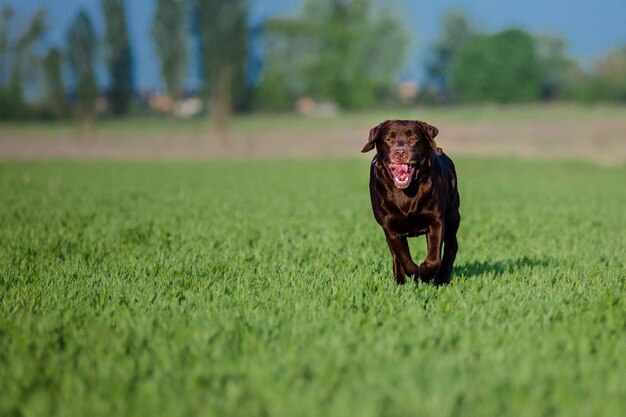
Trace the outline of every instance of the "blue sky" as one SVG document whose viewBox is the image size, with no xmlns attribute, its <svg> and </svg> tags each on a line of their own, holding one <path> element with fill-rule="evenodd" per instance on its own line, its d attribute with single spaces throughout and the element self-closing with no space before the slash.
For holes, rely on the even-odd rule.
<svg viewBox="0 0 626 417">
<path fill-rule="evenodd" d="M 549 33 L 563 36 L 568 40 L 570 53 L 588 67 L 600 56 L 616 46 L 626 44 L 626 0 L 527 0 L 523 1 L 501 0 L 397 0 L 396 5 L 408 27 L 412 29 L 414 39 L 407 61 L 407 66 L 403 73 L 405 78 L 419 78 L 423 72 L 423 59 L 425 50 L 436 40 L 439 30 L 439 24 L 442 14 L 451 9 L 465 10 L 485 30 L 496 31 L 513 25 L 536 33 Z M 162 85 L 159 74 L 154 46 L 150 34 L 151 21 L 154 11 L 154 0 L 127 0 L 131 36 L 137 65 L 135 69 L 137 86 L 141 89 L 160 89 Z M 41 6 L 48 9 L 49 27 L 46 43 L 63 46 L 66 29 L 77 12 L 83 7 L 92 17 L 98 33 L 102 34 L 104 26 L 100 10 L 100 0 L 0 0 L 0 6 L 9 5 L 17 10 L 20 18 L 24 19 Z M 269 16 L 296 12 L 302 0 L 251 0 L 251 21 L 257 22 Z"/>
</svg>

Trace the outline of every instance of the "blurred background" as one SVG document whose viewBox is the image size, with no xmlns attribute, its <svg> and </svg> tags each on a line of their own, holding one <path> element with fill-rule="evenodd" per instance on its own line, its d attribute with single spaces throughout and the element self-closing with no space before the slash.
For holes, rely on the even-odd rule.
<svg viewBox="0 0 626 417">
<path fill-rule="evenodd" d="M 585 2 L 530 0 L 523 3 L 489 0 L 471 1 L 281 0 L 1 0 L 0 5 L 0 157 L 151 158 L 200 158 L 242 156 L 356 155 L 370 127 L 387 118 L 413 118 L 427 120 L 441 128 L 440 144 L 449 152 L 480 154 L 487 153 L 584 158 L 621 163 L 625 161 L 626 103 L 626 2 L 619 0 Z"/>
</svg>

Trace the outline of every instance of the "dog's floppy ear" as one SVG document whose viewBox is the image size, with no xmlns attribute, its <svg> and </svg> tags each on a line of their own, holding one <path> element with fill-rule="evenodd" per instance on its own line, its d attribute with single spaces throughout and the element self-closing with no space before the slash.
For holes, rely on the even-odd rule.
<svg viewBox="0 0 626 417">
<path fill-rule="evenodd" d="M 434 126 L 422 121 L 414 121 L 417 125 L 423 132 L 433 150 L 438 154 L 442 153 L 441 152 L 440 148 L 438 148 L 437 144 L 434 139 L 439 133 L 438 129 Z"/>
<path fill-rule="evenodd" d="M 365 153 L 371 151 L 375 146 L 376 141 L 380 138 L 380 135 L 382 131 L 383 126 L 388 122 L 388 120 L 386 121 L 381 123 L 375 127 L 370 130 L 369 135 L 368 141 L 364 146 L 360 152 Z"/>
</svg>

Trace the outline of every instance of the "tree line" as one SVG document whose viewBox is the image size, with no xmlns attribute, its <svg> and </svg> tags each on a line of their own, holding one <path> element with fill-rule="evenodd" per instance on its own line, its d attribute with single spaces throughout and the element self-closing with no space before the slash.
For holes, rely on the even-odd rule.
<svg viewBox="0 0 626 417">
<path fill-rule="evenodd" d="M 105 30 L 102 37 L 95 32 L 92 19 L 85 10 L 79 11 L 67 29 L 64 48 L 52 47 L 41 58 L 34 52 L 46 31 L 47 20 L 45 10 L 38 11 L 20 31 L 12 25 L 15 15 L 11 8 L 5 6 L 0 13 L 0 119 L 55 118 L 74 116 L 85 121 L 93 120 L 98 112 L 99 102 L 106 102 L 108 114 L 115 117 L 124 116 L 132 112 L 135 102 L 134 55 L 129 37 L 126 0 L 99 0 L 105 23 Z M 227 119 L 240 91 L 245 87 L 244 77 L 248 52 L 247 0 L 156 0 L 156 11 L 152 24 L 152 33 L 158 56 L 160 71 L 168 95 L 175 100 L 182 97 L 187 66 L 189 62 L 188 36 L 193 35 L 198 49 L 193 53 L 200 57 L 201 95 L 212 98 L 211 113 L 219 120 Z M 36 84 L 43 94 L 34 105 L 27 100 L 25 90 L 28 83 Z M 107 87 L 100 91 L 95 73 L 102 63 L 106 66 L 108 81 Z M 69 76 L 64 78 L 64 68 Z"/>
<path fill-rule="evenodd" d="M 565 100 L 626 102 L 626 46 L 618 47 L 596 62 L 592 71 L 585 71 L 578 62 L 567 54 L 567 45 L 565 39 L 552 35 L 534 35 L 519 29 L 511 28 L 495 33 L 490 33 L 480 29 L 463 13 L 452 11 L 443 17 L 440 38 L 431 50 L 427 67 L 432 89 L 425 94 L 431 99 L 449 102 L 476 102 L 487 101 L 507 103 L 511 102 Z"/>
<path fill-rule="evenodd" d="M 298 99 L 305 97 L 351 109 L 398 103 L 396 91 L 399 74 L 405 66 L 411 36 L 407 23 L 393 7 L 378 8 L 373 0 L 305 0 L 297 16 L 269 18 L 259 29 L 249 27 L 249 0 L 157 0 L 151 31 L 158 57 L 158 62 L 167 95 L 176 101 L 184 96 L 186 75 L 192 60 L 202 85 L 196 93 L 209 103 L 208 110 L 218 129 L 226 130 L 231 112 L 254 109 L 291 110 Z M 103 34 L 96 33 L 92 19 L 86 11 L 79 11 L 67 29 L 64 47 L 51 47 L 41 54 L 48 23 L 44 9 L 35 13 L 24 27 L 16 27 L 15 13 L 8 6 L 0 11 L 0 119 L 51 118 L 75 117 L 85 121 L 93 120 L 106 102 L 106 113 L 114 117 L 127 115 L 137 107 L 133 50 L 130 42 L 125 0 L 99 0 L 106 27 Z M 566 42 L 560 37 L 534 35 L 517 28 L 492 33 L 479 29 L 464 13 L 450 12 L 443 17 L 439 39 L 428 51 L 426 80 L 410 103 L 523 102 L 545 100 L 597 100 L 626 102 L 626 46 L 613 50 L 597 62 L 591 71 L 583 69 L 579 63 L 568 55 Z M 101 66 L 106 68 L 108 81 L 105 88 L 99 88 L 96 73 Z M 40 92 L 35 102 L 27 98 L 27 86 L 35 84 Z"/>
</svg>

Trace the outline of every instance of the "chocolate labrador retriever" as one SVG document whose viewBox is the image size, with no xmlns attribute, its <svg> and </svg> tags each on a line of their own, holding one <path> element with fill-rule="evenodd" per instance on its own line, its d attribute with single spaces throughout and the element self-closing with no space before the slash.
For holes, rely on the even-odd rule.
<svg viewBox="0 0 626 417">
<path fill-rule="evenodd" d="M 433 279 L 436 285 L 450 283 L 453 265 L 458 249 L 456 234 L 460 223 L 459 200 L 456 171 L 453 162 L 437 145 L 434 139 L 438 133 L 438 129 L 422 121 L 388 120 L 371 129 L 368 140 L 361 152 L 367 152 L 376 147 L 377 153 L 372 160 L 370 174 L 370 193 L 374 217 L 383 229 L 393 258 L 394 277 L 398 284 L 404 284 L 407 275 L 418 277 L 425 282 Z M 424 261 L 418 267 L 411 258 L 407 238 L 426 234 L 428 251 Z"/>
</svg>

